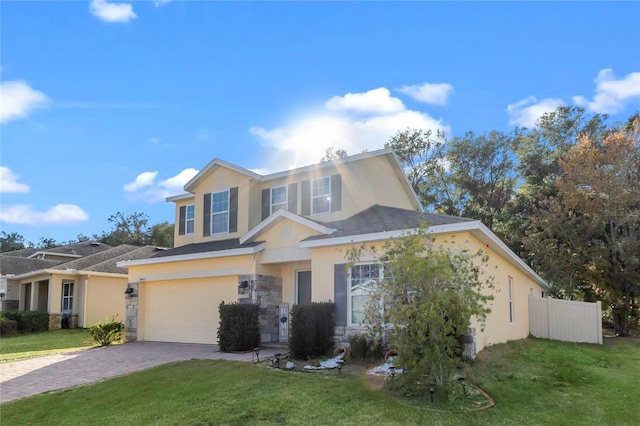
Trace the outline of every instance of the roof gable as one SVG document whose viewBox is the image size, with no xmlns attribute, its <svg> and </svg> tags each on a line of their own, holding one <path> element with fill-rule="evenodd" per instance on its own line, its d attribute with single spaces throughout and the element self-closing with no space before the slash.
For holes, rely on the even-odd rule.
<svg viewBox="0 0 640 426">
<path fill-rule="evenodd" d="M 268 217 L 242 237 L 239 240 L 241 244 L 248 242 L 253 242 L 258 237 L 283 221 L 288 220 L 325 235 L 329 235 L 336 231 L 332 228 L 320 223 L 295 214 L 283 209 L 280 209 Z"/>
</svg>

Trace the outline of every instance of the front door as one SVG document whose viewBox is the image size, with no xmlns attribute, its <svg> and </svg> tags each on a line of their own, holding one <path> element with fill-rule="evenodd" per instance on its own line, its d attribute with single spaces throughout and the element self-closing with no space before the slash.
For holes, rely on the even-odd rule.
<svg viewBox="0 0 640 426">
<path fill-rule="evenodd" d="M 297 276 L 297 297 L 296 304 L 311 304 L 311 271 L 298 271 Z"/>
</svg>

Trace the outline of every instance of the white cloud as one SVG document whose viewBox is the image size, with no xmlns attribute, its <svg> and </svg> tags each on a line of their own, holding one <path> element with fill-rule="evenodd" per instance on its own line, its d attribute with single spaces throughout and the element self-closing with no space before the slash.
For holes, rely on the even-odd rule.
<svg viewBox="0 0 640 426">
<path fill-rule="evenodd" d="M 421 111 L 409 110 L 405 107 L 401 100 L 390 96 L 387 88 L 381 88 L 362 93 L 349 93 L 342 97 L 333 97 L 319 110 L 301 117 L 297 117 L 286 124 L 272 129 L 256 126 L 251 127 L 249 132 L 259 138 L 263 144 L 271 149 L 272 154 L 261 166 L 273 172 L 304 165 L 316 163 L 323 157 L 327 148 L 344 149 L 350 154 L 356 154 L 368 150 L 380 149 L 396 133 L 407 128 L 413 128 L 449 131 L 448 127 L 442 122 Z M 358 112 L 355 117 L 349 112 Z"/>
<path fill-rule="evenodd" d="M 390 91 L 386 88 L 382 87 L 362 93 L 348 93 L 343 96 L 335 96 L 326 102 L 325 108 L 330 111 L 337 111 L 352 112 L 364 114 L 370 113 L 381 114 L 390 114 L 399 112 L 406 109 L 401 100 L 390 96 Z"/>
<path fill-rule="evenodd" d="M 600 113 L 613 114 L 622 110 L 627 102 L 632 98 L 636 97 L 640 97 L 640 72 L 632 72 L 625 77 L 620 79 L 615 78 L 612 69 L 602 69 L 594 80 L 596 86 L 594 98 L 590 101 L 582 96 L 575 96 L 572 98 L 574 103 L 581 106 L 586 106 L 589 110 Z"/>
<path fill-rule="evenodd" d="M 134 181 L 126 184 L 123 187 L 124 190 L 128 192 L 133 192 L 137 191 L 142 188 L 152 185 L 159 172 L 155 171 L 153 172 L 144 172 L 138 175 Z"/>
<path fill-rule="evenodd" d="M 18 177 L 12 170 L 5 166 L 0 166 L 0 193 L 25 193 L 29 192 L 30 188 L 27 184 L 20 183 Z"/>
<path fill-rule="evenodd" d="M 403 86 L 398 90 L 403 93 L 408 95 L 418 101 L 430 104 L 439 105 L 446 105 L 449 96 L 453 91 L 453 86 L 446 83 L 425 83 L 419 86 L 415 85 L 407 86 Z"/>
<path fill-rule="evenodd" d="M 136 18 L 137 16 L 133 10 L 133 6 L 128 3 L 111 3 L 104 0 L 92 0 L 90 4 L 90 10 L 93 15 L 106 22 L 111 23 L 127 23 L 131 20 Z"/>
<path fill-rule="evenodd" d="M 5 81 L 0 84 L 0 123 L 4 124 L 17 119 L 26 118 L 33 109 L 45 106 L 50 102 L 49 98 L 43 93 L 33 89 L 24 81 Z"/>
<path fill-rule="evenodd" d="M 9 224 L 42 225 L 69 225 L 81 222 L 87 221 L 89 218 L 88 214 L 82 210 L 79 206 L 71 204 L 58 204 L 43 212 L 36 211 L 29 205 L 24 205 L 4 206 L 0 213 L 0 221 Z"/>
<path fill-rule="evenodd" d="M 510 117 L 509 124 L 531 128 L 535 126 L 538 119 L 545 113 L 554 111 L 560 106 L 565 105 L 562 99 L 547 98 L 539 101 L 532 95 L 513 104 L 509 104 L 507 107 L 507 112 Z"/>
<path fill-rule="evenodd" d="M 165 200 L 168 196 L 176 195 L 184 192 L 184 185 L 198 173 L 198 170 L 191 168 L 187 168 L 176 175 L 167 179 L 156 182 L 155 180 L 159 172 L 144 172 L 138 175 L 134 181 L 126 184 L 123 187 L 125 191 L 131 193 L 131 200 L 141 200 L 151 204 Z"/>
</svg>

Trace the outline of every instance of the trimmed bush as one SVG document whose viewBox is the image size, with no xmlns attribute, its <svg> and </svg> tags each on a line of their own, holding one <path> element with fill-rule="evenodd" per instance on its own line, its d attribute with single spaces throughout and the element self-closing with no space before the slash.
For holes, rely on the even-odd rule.
<svg viewBox="0 0 640 426">
<path fill-rule="evenodd" d="M 17 321 L 2 317 L 0 319 L 0 336 L 5 337 L 9 337 L 14 336 L 18 334 L 17 329 Z"/>
<path fill-rule="evenodd" d="M 219 311 L 220 321 L 217 335 L 221 352 L 249 351 L 260 345 L 259 316 L 259 306 L 254 304 L 240 304 L 236 303 L 226 304 L 223 301 L 219 306 Z"/>
<path fill-rule="evenodd" d="M 334 314 L 335 307 L 334 303 L 328 302 L 323 302 L 301 305 L 293 305 L 291 312 L 291 331 L 290 348 L 292 357 L 298 359 L 305 359 L 322 356 L 327 354 L 333 349 L 334 343 L 334 329 L 335 325 Z"/>
<path fill-rule="evenodd" d="M 89 332 L 95 342 L 102 346 L 109 346 L 114 343 L 120 341 L 123 325 L 122 321 L 116 321 L 117 315 L 114 315 L 110 321 L 107 316 L 104 323 L 96 323 L 89 328 Z"/>
<path fill-rule="evenodd" d="M 2 316 L 5 318 L 16 321 L 17 325 L 17 330 L 19 333 L 36 332 L 41 332 L 48 331 L 49 327 L 49 316 L 47 312 L 31 311 L 25 311 L 23 312 L 3 312 Z"/>
<path fill-rule="evenodd" d="M 382 346 L 381 342 L 368 339 L 363 335 L 351 335 L 348 339 L 350 347 L 351 359 L 356 360 L 364 360 L 378 358 L 381 354 L 382 350 Z"/>
</svg>

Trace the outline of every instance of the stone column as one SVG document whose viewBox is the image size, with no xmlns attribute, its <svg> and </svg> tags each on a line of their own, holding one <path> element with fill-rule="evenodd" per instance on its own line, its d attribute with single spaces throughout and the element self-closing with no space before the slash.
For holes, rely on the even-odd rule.
<svg viewBox="0 0 640 426">
<path fill-rule="evenodd" d="M 130 342 L 137 341 L 138 308 L 139 282 L 134 282 L 132 283 L 128 283 L 128 288 L 134 289 L 130 295 L 125 295 L 126 314 L 124 326 L 124 342 Z"/>
</svg>

